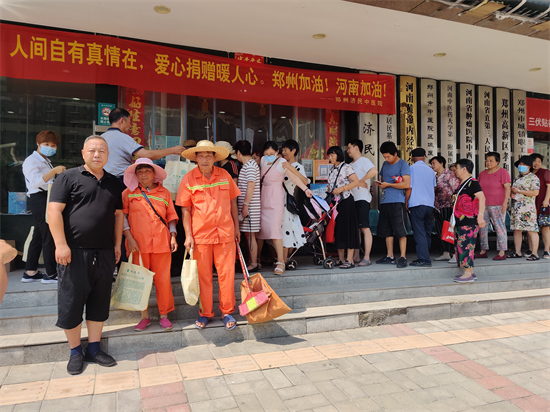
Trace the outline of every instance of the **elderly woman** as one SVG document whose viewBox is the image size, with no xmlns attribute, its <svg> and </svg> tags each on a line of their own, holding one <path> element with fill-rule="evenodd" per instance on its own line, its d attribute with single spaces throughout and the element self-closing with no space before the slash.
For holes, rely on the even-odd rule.
<svg viewBox="0 0 550 412">
<path fill-rule="evenodd" d="M 311 190 L 302 182 L 300 173 L 291 164 L 281 157 L 277 157 L 278 149 L 278 145 L 273 141 L 268 141 L 264 146 L 263 156 L 261 160 L 261 201 L 260 231 L 257 236 L 258 240 L 258 250 L 261 252 L 264 240 L 271 239 L 276 252 L 277 258 L 276 266 L 274 270 L 274 275 L 282 275 L 285 270 L 285 265 L 283 253 L 282 226 L 285 204 L 285 193 L 282 185 L 286 176 L 305 192 L 308 197 L 312 196 Z"/>
<path fill-rule="evenodd" d="M 484 218 L 486 222 L 491 222 L 497 235 L 497 244 L 498 254 L 492 260 L 506 260 L 505 252 L 508 248 L 507 243 L 507 232 L 505 224 L 506 211 L 510 195 L 510 186 L 511 180 L 509 172 L 506 169 L 499 167 L 500 159 L 500 154 L 496 152 L 488 152 L 485 156 L 486 169 L 479 174 L 478 180 L 486 198 L 486 206 Z M 488 236 L 488 226 L 480 230 L 481 246 L 481 251 L 475 255 L 475 259 L 482 258 L 487 258 L 487 250 L 489 249 Z"/>
<path fill-rule="evenodd" d="M 514 242 L 515 252 L 507 257 L 512 258 L 522 258 L 521 248 L 522 242 L 522 232 L 527 230 L 532 250 L 531 255 L 527 257 L 527 261 L 535 261 L 540 259 L 537 252 L 539 244 L 539 227 L 537 221 L 537 213 L 535 199 L 539 193 L 540 187 L 540 181 L 538 177 L 530 171 L 533 165 L 533 158 L 527 155 L 521 157 L 515 164 L 519 173 L 514 182 L 511 189 L 512 205 L 511 228 L 514 232 Z"/>
<path fill-rule="evenodd" d="M 435 211 L 434 215 L 436 224 L 437 233 L 440 240 L 441 246 L 443 252 L 440 257 L 435 258 L 436 261 L 449 261 L 454 248 L 451 243 L 441 240 L 443 224 L 444 221 L 449 221 L 452 213 L 451 200 L 453 194 L 460 184 L 460 181 L 455 173 L 445 168 L 446 164 L 446 159 L 442 156 L 435 156 L 430 160 L 430 164 L 436 175 L 435 200 L 434 205 Z"/>
<path fill-rule="evenodd" d="M 55 245 L 48 224 L 45 219 L 47 203 L 48 187 L 54 181 L 54 177 L 66 170 L 65 166 L 53 166 L 49 158 L 55 154 L 60 143 L 60 137 L 55 131 L 41 131 L 36 138 L 37 149 L 23 162 L 23 171 L 27 188 L 28 206 L 34 218 L 35 226 L 32 240 L 29 247 L 25 269 L 21 282 L 26 283 L 32 282 L 57 283 L 57 268 L 55 258 Z M 38 262 L 42 250 L 46 273 L 38 271 Z"/>
<path fill-rule="evenodd" d="M 171 254 L 177 250 L 176 231 L 177 216 L 170 193 L 161 183 L 167 176 L 166 172 L 147 158 L 139 158 L 136 163 L 126 169 L 124 176 L 124 182 L 127 187 L 122 194 L 124 217 L 124 233 L 127 243 L 126 248 L 128 255 L 135 251 L 132 263 L 139 264 L 139 257 L 141 256 L 144 267 L 155 273 L 154 280 L 156 295 L 160 317 L 160 327 L 166 331 L 170 330 L 174 327 L 166 315 L 175 309 L 171 285 L 170 269 L 171 265 Z M 134 327 L 134 331 L 143 331 L 152 323 L 147 309 L 141 312 L 141 321 Z"/>
<path fill-rule="evenodd" d="M 334 165 L 329 175 L 328 182 L 328 190 L 334 194 L 337 202 L 337 214 L 335 222 L 335 242 L 339 257 L 339 262 L 337 262 L 341 269 L 349 269 L 355 267 L 353 260 L 354 251 L 360 247 L 360 242 L 357 219 L 354 200 L 351 190 L 359 185 L 359 180 L 352 167 L 344 162 L 345 158 L 343 150 L 337 146 L 332 146 L 327 151 L 327 156 L 330 163 Z"/>
<path fill-rule="evenodd" d="M 455 245 L 457 257 L 457 266 L 464 269 L 464 273 L 455 277 L 454 281 L 458 283 L 465 283 L 474 282 L 477 278 L 473 270 L 474 264 L 475 250 L 476 240 L 479 229 L 485 227 L 486 224 L 484 219 L 485 205 L 485 197 L 479 184 L 471 175 L 474 165 L 469 159 L 460 159 L 456 164 L 456 169 L 455 174 L 460 180 L 460 185 L 453 195 L 453 214 L 456 222 L 455 227 Z"/>
</svg>

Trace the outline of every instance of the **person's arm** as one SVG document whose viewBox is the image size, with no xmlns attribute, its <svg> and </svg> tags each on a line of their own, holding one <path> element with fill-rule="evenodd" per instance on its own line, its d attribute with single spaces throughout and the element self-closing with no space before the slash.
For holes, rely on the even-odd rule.
<svg viewBox="0 0 550 412">
<path fill-rule="evenodd" d="M 303 190 L 306 195 L 306 196 L 311 197 L 313 196 L 313 192 L 307 187 L 306 183 L 302 180 L 303 176 L 303 175 L 298 172 L 296 174 L 285 170 L 286 175 L 288 176 L 290 180 L 294 183 L 302 190 Z M 306 177 L 306 181 L 307 183 L 307 179 Z"/>
<path fill-rule="evenodd" d="M 350 181 L 351 182 L 343 186 L 335 188 L 332 192 L 337 195 L 341 193 L 346 190 L 350 190 L 354 188 L 359 185 L 359 179 L 358 179 L 356 174 L 354 173 L 348 176 L 348 177 Z"/>
<path fill-rule="evenodd" d="M 185 248 L 191 250 L 194 248 L 194 240 L 192 231 L 191 218 L 191 207 L 182 207 L 183 219 L 183 224 L 185 232 L 186 238 L 184 245 Z"/>
<path fill-rule="evenodd" d="M 60 165 L 50 170 L 50 171 L 43 175 L 42 180 L 43 178 L 44 183 L 47 183 L 50 179 L 66 170 L 66 167 Z"/>
<path fill-rule="evenodd" d="M 62 213 L 66 206 L 64 203 L 50 202 L 48 205 L 48 211 L 49 227 L 56 247 L 55 254 L 56 262 L 62 265 L 68 265 L 71 261 L 71 251 L 67 243 L 64 231 L 64 225 Z"/>
<path fill-rule="evenodd" d="M 135 252 L 139 252 L 139 246 L 137 242 L 133 236 L 130 229 L 128 221 L 128 214 L 124 214 L 124 228 L 123 233 L 126 239 L 127 243 L 127 252 L 131 253 Z"/>
<path fill-rule="evenodd" d="M 359 186 L 366 188 L 368 188 L 368 186 L 366 183 L 366 181 L 376 176 L 377 172 L 376 168 L 375 167 L 371 167 L 367 173 L 359 180 Z"/>
<path fill-rule="evenodd" d="M 539 189 L 533 190 L 521 190 L 515 187 L 512 187 L 511 190 L 512 193 L 516 194 L 520 194 L 524 196 L 532 197 L 536 197 L 538 195 L 539 191 Z"/>
<path fill-rule="evenodd" d="M 505 192 L 504 202 L 503 203 L 501 207 L 501 212 L 504 214 L 506 211 L 508 206 L 508 202 L 510 197 L 511 191 L 510 184 L 509 182 L 503 184 Z"/>
<path fill-rule="evenodd" d="M 242 217 L 245 218 L 249 215 L 249 206 L 254 193 L 255 185 L 256 185 L 255 181 L 252 180 L 247 183 L 247 187 L 244 201 L 243 206 L 241 212 Z"/>
<path fill-rule="evenodd" d="M 177 219 L 175 219 L 168 222 L 168 226 L 170 233 L 170 247 L 171 253 L 173 253 L 177 250 L 178 246 L 176 236 L 177 238 L 177 231 L 176 227 L 177 223 Z"/>
<path fill-rule="evenodd" d="M 405 190 L 405 205 L 408 210 L 408 204 L 410 197 L 412 189 L 410 187 L 406 189 Z"/>
<path fill-rule="evenodd" d="M 297 176 L 303 183 L 305 185 L 307 184 L 308 180 L 308 178 L 300 173 L 290 162 L 283 162 L 282 167 L 286 170 L 284 171 L 289 171 L 293 174 Z M 287 173 L 287 176 L 294 182 L 298 185 L 291 177 L 291 173 Z"/>
<path fill-rule="evenodd" d="M 4 296 L 7 289 L 8 282 L 7 273 L 5 268 L 5 264 L 13 260 L 17 255 L 18 251 L 6 242 L 0 238 L 0 304 L 2 301 Z"/>
<path fill-rule="evenodd" d="M 410 175 L 404 175 L 403 177 L 403 181 L 398 183 L 394 183 L 382 182 L 378 185 L 383 188 L 391 187 L 397 189 L 406 189 L 410 188 Z"/>
<path fill-rule="evenodd" d="M 117 209 L 115 212 L 114 238 L 114 247 L 116 263 L 118 263 L 121 257 L 121 249 L 122 235 L 124 223 L 124 214 L 122 209 Z"/>
<path fill-rule="evenodd" d="M 547 182 L 546 187 L 547 188 L 545 198 L 543 199 L 542 206 L 544 207 L 548 207 L 550 202 L 550 183 L 548 183 Z"/>
<path fill-rule="evenodd" d="M 152 160 L 156 160 L 169 155 L 181 155 L 184 149 L 183 147 L 178 145 L 167 149 L 150 150 L 142 148 L 134 152 L 134 156 L 141 158 L 148 158 Z"/>
<path fill-rule="evenodd" d="M 485 197 L 482 191 L 478 191 L 480 192 L 476 192 L 474 196 L 479 200 L 479 209 L 477 219 L 478 227 L 483 228 L 487 225 L 484 219 L 485 205 Z"/>
<path fill-rule="evenodd" d="M 237 241 L 237 243 L 240 242 L 240 231 L 238 215 L 239 215 L 237 202 L 237 198 L 236 197 L 232 199 L 231 200 L 231 214 L 233 219 L 235 231 L 235 237 Z"/>
</svg>

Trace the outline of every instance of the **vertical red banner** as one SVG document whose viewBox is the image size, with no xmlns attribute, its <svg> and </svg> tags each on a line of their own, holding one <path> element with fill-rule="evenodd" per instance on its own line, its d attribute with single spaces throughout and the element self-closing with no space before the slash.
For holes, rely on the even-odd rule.
<svg viewBox="0 0 550 412">
<path fill-rule="evenodd" d="M 130 88 L 124 88 L 125 98 L 125 107 L 130 112 L 131 128 L 128 133 L 139 145 L 148 146 L 148 142 L 145 140 L 144 133 L 144 107 L 145 103 L 144 98 L 144 91 Z"/>
<path fill-rule="evenodd" d="M 340 146 L 340 127 L 339 110 L 330 109 L 326 109 L 325 125 L 326 129 L 326 147 L 327 149 L 333 146 Z"/>
</svg>

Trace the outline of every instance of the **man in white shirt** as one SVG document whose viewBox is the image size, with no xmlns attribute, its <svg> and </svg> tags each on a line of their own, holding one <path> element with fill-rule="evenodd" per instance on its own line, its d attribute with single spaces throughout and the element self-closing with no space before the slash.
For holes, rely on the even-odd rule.
<svg viewBox="0 0 550 412">
<path fill-rule="evenodd" d="M 370 190 L 370 179 L 376 175 L 377 171 L 370 159 L 362 156 L 363 146 L 363 141 L 356 139 L 348 143 L 347 150 L 348 155 L 353 159 L 351 165 L 361 184 L 351 190 L 355 201 L 356 210 L 359 227 L 363 234 L 364 244 L 364 256 L 357 266 L 371 266 L 370 255 L 373 239 L 369 224 L 370 204 L 372 197 Z M 354 256 L 355 263 L 359 261 L 359 249 L 356 249 Z"/>
<path fill-rule="evenodd" d="M 131 127 L 130 113 L 126 110 L 122 108 L 115 108 L 109 115 L 109 119 L 111 126 L 102 136 L 107 142 L 109 149 L 109 156 L 108 161 L 104 168 L 107 172 L 116 176 L 123 185 L 123 180 L 124 172 L 133 162 L 133 157 L 143 158 L 148 158 L 152 160 L 156 160 L 171 154 L 180 155 L 184 149 L 181 145 L 165 149 L 153 150 L 146 149 L 127 134 Z"/>
</svg>

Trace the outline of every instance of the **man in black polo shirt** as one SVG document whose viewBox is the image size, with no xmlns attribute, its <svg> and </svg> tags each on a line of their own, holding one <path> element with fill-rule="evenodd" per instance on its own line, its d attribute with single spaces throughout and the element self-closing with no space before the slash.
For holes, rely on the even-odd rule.
<svg viewBox="0 0 550 412">
<path fill-rule="evenodd" d="M 68 170 L 59 175 L 52 187 L 48 209 L 49 224 L 56 248 L 55 254 L 58 265 L 58 319 L 56 325 L 65 331 L 72 352 L 67 366 L 68 374 L 78 374 L 82 372 L 84 360 L 97 363 L 103 366 L 114 366 L 117 362 L 99 348 L 104 321 L 108 319 L 112 280 L 112 275 L 116 263 L 120 258 L 123 221 L 121 186 L 117 178 L 103 170 L 108 158 L 108 145 L 102 137 L 90 136 L 85 141 L 82 153 L 85 165 Z M 81 345 L 81 326 L 84 307 L 86 307 L 86 323 L 88 331 L 88 346 L 85 357 Z"/>
</svg>

